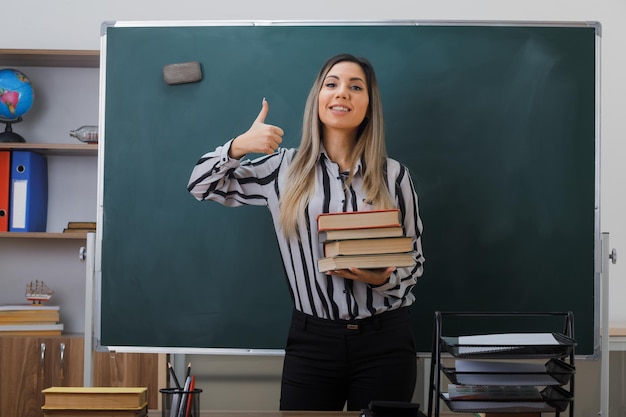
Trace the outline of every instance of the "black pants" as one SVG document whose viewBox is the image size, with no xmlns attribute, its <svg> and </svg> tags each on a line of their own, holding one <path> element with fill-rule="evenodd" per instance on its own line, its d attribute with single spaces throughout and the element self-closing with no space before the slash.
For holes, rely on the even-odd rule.
<svg viewBox="0 0 626 417">
<path fill-rule="evenodd" d="M 346 403 L 348 411 L 355 411 L 367 408 L 370 401 L 411 401 L 416 381 L 416 351 L 408 308 L 402 308 L 366 319 L 354 321 L 336 321 L 317 319 L 294 310 L 287 343 L 282 376 L 280 410 L 300 410 L 333 411 L 343 410 Z"/>
</svg>

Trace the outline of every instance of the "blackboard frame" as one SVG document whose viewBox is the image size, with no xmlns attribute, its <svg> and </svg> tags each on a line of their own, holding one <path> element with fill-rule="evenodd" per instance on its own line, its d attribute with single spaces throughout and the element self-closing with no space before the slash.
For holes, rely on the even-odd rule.
<svg viewBox="0 0 626 417">
<path fill-rule="evenodd" d="M 236 27 L 304 27 L 308 26 L 339 27 L 364 26 L 371 27 L 395 27 L 399 26 L 418 27 L 482 27 L 577 28 L 588 28 L 594 31 L 594 66 L 595 70 L 594 91 L 594 137 L 593 220 L 593 248 L 599 247 L 600 238 L 599 221 L 599 145 L 600 141 L 599 128 L 599 57 L 600 25 L 593 22 L 519 22 L 399 21 L 339 22 L 282 21 L 278 22 L 264 21 L 257 22 L 251 21 L 230 22 L 218 21 L 200 21 L 196 22 L 112 22 L 103 24 L 102 47 L 101 85 L 105 88 L 101 98 L 101 113 L 100 118 L 102 138 L 99 159 L 98 225 L 102 225 L 96 234 L 96 271 L 97 281 L 96 296 L 94 302 L 96 343 L 99 349 L 108 349 L 120 351 L 128 350 L 197 353 L 240 353 L 273 354 L 280 353 L 280 349 L 254 348 L 239 348 L 180 346 L 161 346 L 125 344 L 106 344 L 106 334 L 102 334 L 102 319 L 107 315 L 102 313 L 103 280 L 106 276 L 102 274 L 102 251 L 108 228 L 105 217 L 107 188 L 104 180 L 107 168 L 106 149 L 108 123 L 106 111 L 107 101 L 106 87 L 107 83 L 107 38 L 109 29 L 126 28 L 156 28 L 217 27 L 231 28 Z M 592 262 L 593 276 L 588 284 L 594 290 L 592 305 L 586 309 L 593 310 L 592 326 L 587 326 L 586 332 L 593 328 L 592 342 L 583 351 L 585 355 L 596 356 L 598 351 L 599 305 L 598 281 L 599 277 L 599 263 L 595 249 Z M 428 255 L 426 267 L 428 270 Z"/>
</svg>

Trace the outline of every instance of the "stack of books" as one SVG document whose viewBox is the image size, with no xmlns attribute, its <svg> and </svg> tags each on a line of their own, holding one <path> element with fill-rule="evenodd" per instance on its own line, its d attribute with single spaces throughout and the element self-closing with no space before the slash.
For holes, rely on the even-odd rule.
<svg viewBox="0 0 626 417">
<path fill-rule="evenodd" d="M 51 387 L 41 391 L 44 395 L 44 404 L 42 408 L 44 417 L 145 417 L 148 411 L 147 392 L 147 387 Z"/>
<path fill-rule="evenodd" d="M 318 271 L 322 272 L 353 267 L 367 269 L 393 267 L 405 267 L 415 265 L 414 254 L 412 247 L 412 238 L 406 237 L 400 222 L 398 209 L 355 212 L 324 213 L 317 217 L 317 223 L 320 242 L 323 244 L 324 256 L 318 260 Z"/>
<path fill-rule="evenodd" d="M 23 335 L 26 336 L 57 336 L 61 335 L 63 328 L 63 324 L 58 322 L 60 318 L 59 311 L 59 306 L 46 305 L 40 304 L 12 304 L 8 305 L 0 305 L 0 335 L 7 336 Z"/>
<path fill-rule="evenodd" d="M 79 233 L 96 232 L 96 222 L 84 221 L 69 221 L 67 227 L 62 231 L 65 233 Z"/>
</svg>

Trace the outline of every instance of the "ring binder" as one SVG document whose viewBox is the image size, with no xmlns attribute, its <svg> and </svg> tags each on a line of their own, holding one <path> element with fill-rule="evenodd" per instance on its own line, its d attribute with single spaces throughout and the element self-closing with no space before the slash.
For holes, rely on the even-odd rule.
<svg viewBox="0 0 626 417">
<path fill-rule="evenodd" d="M 9 205 L 10 175 L 10 151 L 0 151 L 0 232 L 4 232 L 8 231 L 9 219 Z"/>
<path fill-rule="evenodd" d="M 11 183 L 10 198 L 10 220 L 9 231 L 14 232 L 45 232 L 47 221 L 48 182 L 47 171 L 47 158 L 32 151 L 12 151 L 11 162 L 11 174 L 10 179 Z"/>
</svg>

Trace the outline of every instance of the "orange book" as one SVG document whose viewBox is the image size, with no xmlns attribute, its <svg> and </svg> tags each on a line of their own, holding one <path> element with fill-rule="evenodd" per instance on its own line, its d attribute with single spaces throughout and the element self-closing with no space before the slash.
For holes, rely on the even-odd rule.
<svg viewBox="0 0 626 417">
<path fill-rule="evenodd" d="M 0 151 L 0 232 L 4 232 L 8 231 L 9 217 L 9 209 L 10 169 L 10 151 Z"/>
<path fill-rule="evenodd" d="M 378 210 L 350 212 L 323 213 L 317 216 L 318 231 L 334 230 L 341 229 L 355 229 L 385 227 L 395 227 L 400 226 L 399 213 L 399 209 L 389 209 L 385 210 Z"/>
</svg>

